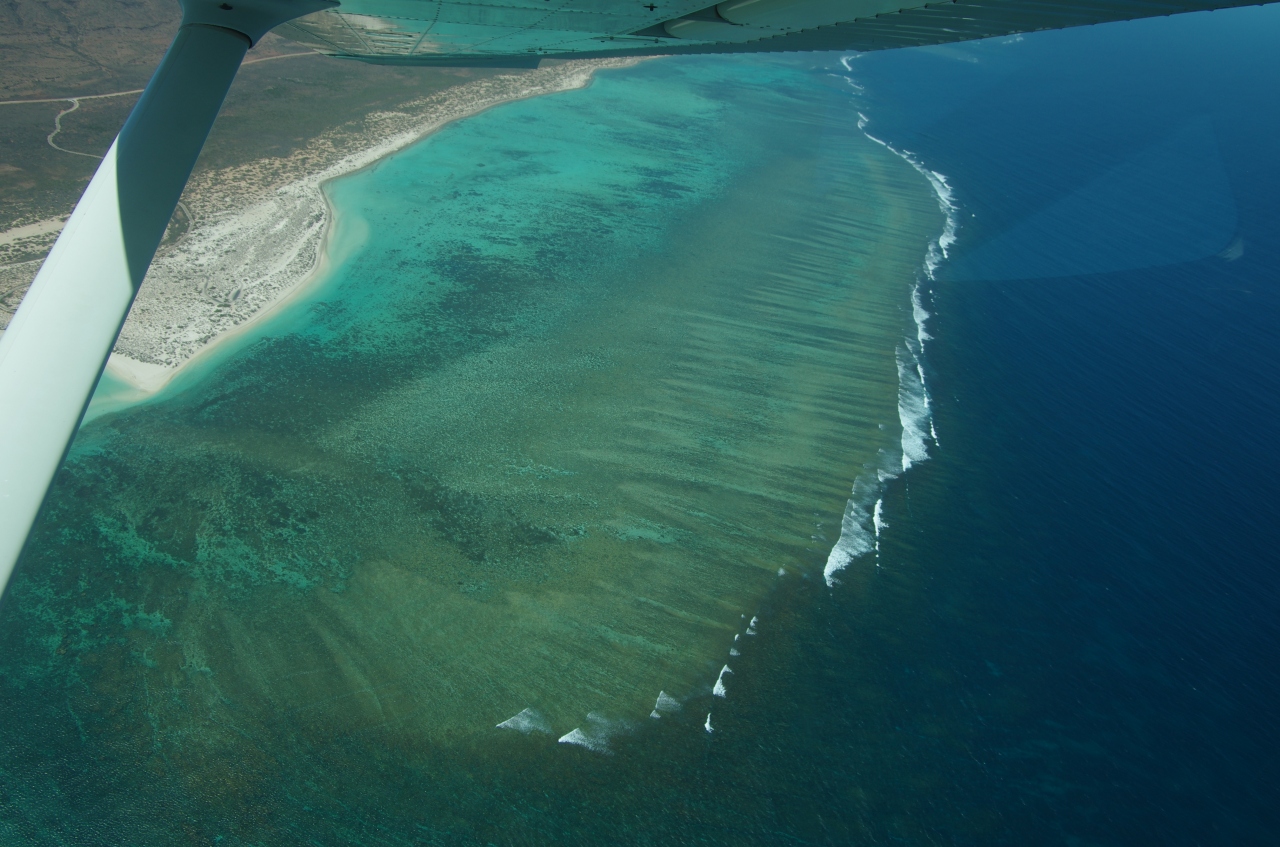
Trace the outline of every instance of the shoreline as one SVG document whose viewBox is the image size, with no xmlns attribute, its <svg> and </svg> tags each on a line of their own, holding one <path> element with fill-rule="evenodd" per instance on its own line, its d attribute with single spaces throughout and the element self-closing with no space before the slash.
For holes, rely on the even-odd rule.
<svg viewBox="0 0 1280 847">
<path fill-rule="evenodd" d="M 324 187 L 330 181 L 350 174 L 342 174 L 320 182 L 320 194 L 327 208 L 326 224 L 320 236 L 321 242 L 318 256 L 309 272 L 294 285 L 283 289 L 277 298 L 240 323 L 214 337 L 200 347 L 187 359 L 174 367 L 140 361 L 113 350 L 104 370 L 142 395 L 132 402 L 140 402 L 162 390 L 191 365 L 209 357 L 227 344 L 263 322 L 273 317 L 290 303 L 313 287 L 331 268 L 331 235 L 335 228 L 337 214 Z M 356 174 L 371 164 L 351 172 Z"/>
<path fill-rule="evenodd" d="M 610 59 L 565 63 L 520 77 L 499 77 L 464 84 L 421 102 L 423 111 L 383 113 L 369 116 L 370 123 L 401 123 L 385 135 L 376 127 L 364 135 L 369 144 L 330 153 L 330 161 L 317 163 L 283 184 L 244 197 L 237 203 L 217 189 L 228 182 L 226 173 L 207 174 L 188 203 L 199 208 L 196 226 L 181 240 L 158 255 L 106 366 L 106 372 L 135 396 L 128 402 L 118 397 L 107 403 L 113 410 L 152 398 L 195 362 L 203 361 L 313 288 L 334 266 L 332 238 L 338 216 L 324 187 L 333 180 L 361 172 L 454 123 L 503 104 L 587 87 L 598 70 L 634 65 L 636 60 Z M 321 137 L 315 143 L 322 148 L 328 140 Z"/>
</svg>

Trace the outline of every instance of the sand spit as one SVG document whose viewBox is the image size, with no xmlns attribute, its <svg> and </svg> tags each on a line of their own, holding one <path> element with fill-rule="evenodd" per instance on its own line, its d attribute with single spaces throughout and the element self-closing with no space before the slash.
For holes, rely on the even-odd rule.
<svg viewBox="0 0 1280 847">
<path fill-rule="evenodd" d="M 183 199 L 192 221 L 186 234 L 158 252 L 115 348 L 110 367 L 114 375 L 145 391 L 157 391 L 187 362 L 225 337 L 268 314 L 314 277 L 323 260 L 325 235 L 332 215 L 321 189 L 325 182 L 364 168 L 452 122 L 505 102 L 585 87 L 596 70 L 633 64 L 634 58 L 569 62 L 533 71 L 473 81 L 407 104 L 396 111 L 370 114 L 357 133 L 337 131 L 320 136 L 288 159 L 262 159 L 239 167 L 201 174 L 191 180 Z M 32 262 L 6 268 L 1 321 L 5 325 L 40 264 Z"/>
</svg>

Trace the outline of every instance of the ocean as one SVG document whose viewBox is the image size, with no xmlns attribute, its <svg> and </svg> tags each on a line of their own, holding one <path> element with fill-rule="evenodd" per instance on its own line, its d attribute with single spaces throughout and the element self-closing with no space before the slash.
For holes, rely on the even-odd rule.
<svg viewBox="0 0 1280 847">
<path fill-rule="evenodd" d="M 1277 12 L 1254 8 L 887 54 L 657 60 L 600 75 L 589 89 L 496 107 L 331 186 L 331 271 L 301 298 L 190 368 L 155 400 L 106 412 L 83 428 L 0 615 L 0 832 L 8 844 L 437 844 L 1134 844 L 1266 844 L 1276 826 L 1276 695 L 1275 460 L 1269 448 L 1278 403 L 1274 80 Z"/>
</svg>

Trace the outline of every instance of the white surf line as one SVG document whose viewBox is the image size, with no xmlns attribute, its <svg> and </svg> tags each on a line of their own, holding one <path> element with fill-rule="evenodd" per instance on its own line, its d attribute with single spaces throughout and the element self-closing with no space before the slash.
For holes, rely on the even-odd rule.
<svg viewBox="0 0 1280 847">
<path fill-rule="evenodd" d="M 650 717 L 654 719 L 660 719 L 664 713 L 679 711 L 682 709 L 682 704 L 663 690 L 660 691 Z"/>
<path fill-rule="evenodd" d="M 900 150 L 888 142 L 873 135 L 866 129 L 870 120 L 860 111 L 858 126 L 867 138 L 880 145 L 901 158 L 909 164 L 927 180 L 933 189 L 940 208 L 945 218 L 944 232 L 931 243 L 925 262 L 925 271 L 927 278 L 931 281 L 935 279 L 935 270 L 948 258 L 950 247 L 955 244 L 958 225 L 958 206 L 954 197 L 954 192 L 944 175 L 927 167 L 909 151 Z"/>
<path fill-rule="evenodd" d="M 713 689 L 713 696 L 727 698 L 727 690 L 723 680 L 726 674 L 731 675 L 733 672 L 726 663 L 721 670 Z"/>
<path fill-rule="evenodd" d="M 876 567 L 880 566 L 879 558 L 880 554 L 880 537 L 883 529 L 888 526 L 883 517 L 883 497 L 880 497 L 875 504 L 873 512 L 873 522 L 875 538 Z"/>
<path fill-rule="evenodd" d="M 526 708 L 512 717 L 497 724 L 495 728 L 504 729 L 513 729 L 525 735 L 535 732 L 546 734 L 554 734 L 550 724 L 544 716 L 536 710 L 531 708 Z"/>
<path fill-rule="evenodd" d="M 823 573 L 827 587 L 835 587 L 837 574 L 865 554 L 875 553 L 875 567 L 880 568 L 881 536 L 888 525 L 884 515 L 884 487 L 886 482 L 907 472 L 912 466 L 929 458 L 929 444 L 938 447 L 938 438 L 922 360 L 926 341 L 931 340 L 925 325 L 930 316 L 921 298 L 921 286 L 936 279 L 935 272 L 948 257 L 959 227 L 959 206 L 951 186 L 944 175 L 929 168 L 909 151 L 899 149 L 868 131 L 869 118 L 858 111 L 858 127 L 867 138 L 901 158 L 925 178 L 932 188 L 945 221 L 943 232 L 929 243 L 922 269 L 912 290 L 911 309 L 916 328 L 915 338 L 907 337 L 896 353 L 899 382 L 898 414 L 902 432 L 900 443 L 900 470 L 885 463 L 892 455 L 882 450 L 882 462 L 873 479 L 868 475 L 859 475 L 855 480 L 841 523 L 840 534 L 828 557 Z M 841 67 L 852 73 L 850 61 L 855 55 L 840 58 Z M 851 86 L 861 93 L 862 87 L 849 79 Z"/>
<path fill-rule="evenodd" d="M 589 712 L 587 716 L 586 729 L 577 727 L 559 738 L 557 743 L 581 746 L 599 754 L 614 755 L 608 746 L 613 736 L 626 732 L 628 728 L 624 721 L 612 721 L 595 712 Z"/>
</svg>

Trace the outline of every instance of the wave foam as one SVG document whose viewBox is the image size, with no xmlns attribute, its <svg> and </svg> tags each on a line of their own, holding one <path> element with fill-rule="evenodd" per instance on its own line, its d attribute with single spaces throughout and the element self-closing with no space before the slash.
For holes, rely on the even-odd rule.
<svg viewBox="0 0 1280 847">
<path fill-rule="evenodd" d="M 722 669 L 713 688 L 713 695 L 719 697 L 723 698 L 727 697 L 727 690 L 724 684 L 724 676 L 727 674 L 731 675 L 733 672 L 726 664 Z"/>
<path fill-rule="evenodd" d="M 897 354 L 897 366 L 899 378 L 898 411 L 901 428 L 902 471 L 908 471 L 913 464 L 924 461 L 929 457 L 928 448 L 932 426 L 931 406 L 919 354 L 912 348 L 916 346 L 909 340 L 899 348 Z"/>
<path fill-rule="evenodd" d="M 935 193 L 940 209 L 945 215 L 944 229 L 941 235 L 930 243 L 926 255 L 924 271 L 929 280 L 935 279 L 935 271 L 949 256 L 949 250 L 955 244 L 959 223 L 959 207 L 954 195 L 954 191 L 944 175 L 927 167 L 911 151 L 899 150 L 888 142 L 871 134 L 866 128 L 869 124 L 869 120 L 864 113 L 859 112 L 858 126 L 868 138 L 903 159 L 928 180 Z"/>
<path fill-rule="evenodd" d="M 913 289 L 911 298 L 913 319 L 917 329 L 917 340 L 922 350 L 926 341 L 933 339 L 928 333 L 925 326 L 927 321 L 932 315 L 925 308 L 922 302 L 919 283 Z"/>
<path fill-rule="evenodd" d="M 875 540 L 874 545 L 878 563 L 880 548 L 880 537 L 882 530 L 888 526 L 883 517 L 883 496 L 876 501 L 872 516 Z"/>
<path fill-rule="evenodd" d="M 824 577 L 829 587 L 835 584 L 834 575 L 850 565 L 853 561 L 875 549 L 876 539 L 871 525 L 873 505 L 880 497 L 884 482 L 897 476 L 896 472 L 883 467 L 874 474 L 862 474 L 856 478 L 842 518 L 840 536 L 830 552 L 824 571 Z M 882 464 L 887 464 L 891 457 L 882 451 Z"/>
<path fill-rule="evenodd" d="M 527 735 L 532 732 L 551 734 L 552 728 L 544 716 L 532 708 L 526 708 L 514 716 L 496 725 L 496 728 L 515 730 Z"/>
<path fill-rule="evenodd" d="M 611 754 L 608 743 L 611 738 L 626 729 L 626 725 L 619 721 L 612 721 L 594 712 L 587 714 L 587 722 L 585 727 L 579 727 L 572 730 L 558 739 L 558 743 L 582 746 L 594 752 L 605 754 Z"/>
<path fill-rule="evenodd" d="M 859 111 L 858 127 L 868 138 L 901 158 L 927 179 L 946 218 L 942 233 L 928 245 L 919 277 L 911 293 L 911 312 L 915 327 L 915 338 L 907 337 L 895 353 L 899 380 L 898 413 L 901 429 L 900 448 L 896 456 L 882 450 L 880 466 L 873 474 L 862 474 L 856 479 L 842 519 L 839 539 L 830 551 L 823 574 L 828 586 L 834 586 L 836 574 L 864 555 L 874 552 L 879 556 L 881 534 L 889 526 L 884 516 L 884 484 L 929 458 L 929 447 L 939 445 L 924 367 L 925 344 L 932 339 L 925 326 L 932 315 L 925 306 L 921 283 L 925 279 L 932 281 L 955 243 L 959 220 L 959 207 L 952 188 L 944 175 L 927 167 L 909 151 L 901 150 L 867 131 L 869 119 Z M 843 57 L 840 64 L 849 72 L 853 69 Z"/>
<path fill-rule="evenodd" d="M 654 712 L 658 713 L 678 711 L 682 709 L 682 704 L 673 697 L 664 691 L 660 691 L 655 704 Z"/>
</svg>

